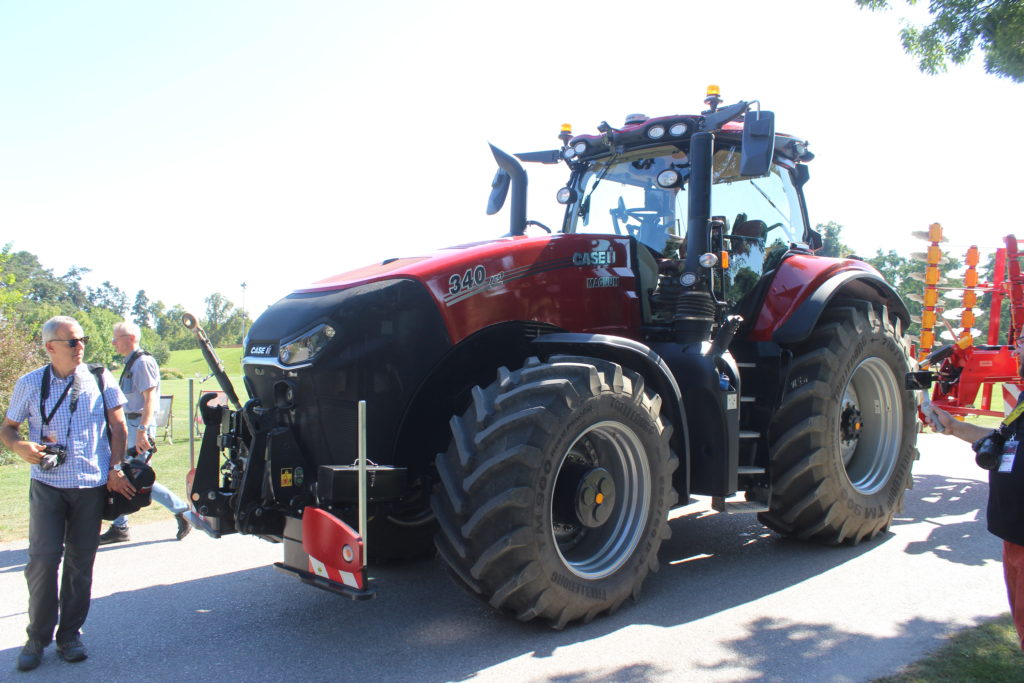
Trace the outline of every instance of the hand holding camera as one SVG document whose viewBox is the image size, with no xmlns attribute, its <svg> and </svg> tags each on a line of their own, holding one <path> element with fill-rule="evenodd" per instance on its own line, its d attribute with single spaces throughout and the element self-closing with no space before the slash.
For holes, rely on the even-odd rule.
<svg viewBox="0 0 1024 683">
<path fill-rule="evenodd" d="M 66 459 L 67 453 L 65 446 L 49 443 L 44 446 L 42 458 L 39 463 L 39 467 L 44 471 L 48 471 L 53 469 L 64 463 Z"/>
<path fill-rule="evenodd" d="M 1009 428 L 1004 425 L 972 443 L 972 448 L 976 455 L 976 464 L 983 469 L 991 471 L 999 467 L 1006 442 L 1009 436 Z"/>
</svg>

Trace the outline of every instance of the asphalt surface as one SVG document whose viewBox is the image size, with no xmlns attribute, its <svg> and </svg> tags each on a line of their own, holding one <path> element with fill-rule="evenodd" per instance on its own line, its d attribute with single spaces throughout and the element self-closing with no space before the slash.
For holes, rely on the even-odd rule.
<svg viewBox="0 0 1024 683">
<path fill-rule="evenodd" d="M 922 434 L 914 486 L 888 534 L 855 547 L 820 547 L 779 538 L 750 516 L 714 514 L 703 501 L 675 512 L 671 539 L 661 548 L 661 571 L 648 579 L 640 600 L 590 624 L 556 631 L 537 623 L 522 624 L 497 615 L 454 585 L 436 560 L 374 570 L 380 597 L 356 603 L 307 586 L 269 566 L 280 559 L 280 547 L 252 537 L 207 538 L 196 530 L 181 542 L 174 541 L 174 520 L 134 528 L 131 542 L 101 548 L 96 560 L 92 609 L 82 638 L 91 655 L 85 663 L 65 664 L 47 647 L 41 668 L 27 674 L 15 671 L 15 659 L 24 639 L 27 595 L 22 572 L 27 558 L 25 541 L 0 544 L 0 680 L 182 681 L 213 676 L 223 680 L 382 681 L 558 681 L 564 683 L 607 681 L 864 681 L 891 673 L 941 645 L 945 635 L 1007 611 L 998 540 L 984 530 L 987 485 L 967 444 L 942 436 Z"/>
</svg>

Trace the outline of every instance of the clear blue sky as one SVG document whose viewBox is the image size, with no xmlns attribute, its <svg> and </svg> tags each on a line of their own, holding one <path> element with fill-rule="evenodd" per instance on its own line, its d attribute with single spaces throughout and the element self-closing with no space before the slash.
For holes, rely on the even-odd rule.
<svg viewBox="0 0 1024 683">
<path fill-rule="evenodd" d="M 776 112 L 778 128 L 809 140 L 816 155 L 807 189 L 812 223 L 838 221 L 846 242 L 868 256 L 880 247 L 906 253 L 924 247 L 909 234 L 941 221 L 960 254 L 971 243 L 993 249 L 1009 231 L 1024 237 L 1018 190 L 1024 137 L 1016 120 L 1024 102 L 1024 87 L 984 74 L 979 60 L 939 76 L 924 76 L 899 45 L 897 34 L 905 6 L 884 14 L 858 10 L 853 0 L 822 0 L 648 3 L 524 1 L 509 4 L 448 0 L 438 2 L 122 1 L 0 0 L 0 241 L 34 253 L 59 275 L 74 264 L 93 268 L 86 285 L 109 280 L 127 292 L 204 312 L 203 298 L 217 290 L 241 306 L 243 281 L 248 283 L 245 306 L 255 314 L 297 286 L 381 259 L 497 235 L 507 229 L 507 216 L 485 217 L 484 208 L 494 167 L 487 141 L 514 152 L 553 148 L 561 122 L 571 122 L 576 133 L 591 131 L 604 119 L 617 126 L 631 111 L 655 115 L 698 112 L 707 83 L 720 84 L 725 100 L 755 99 Z M 566 176 L 564 169 L 531 174 L 530 217 L 558 223 L 554 192 Z"/>
</svg>

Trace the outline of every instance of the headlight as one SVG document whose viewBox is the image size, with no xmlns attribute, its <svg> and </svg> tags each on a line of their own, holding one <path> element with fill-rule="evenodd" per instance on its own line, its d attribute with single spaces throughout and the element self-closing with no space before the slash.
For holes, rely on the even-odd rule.
<svg viewBox="0 0 1024 683">
<path fill-rule="evenodd" d="M 564 187 L 559 189 L 556 195 L 556 201 L 561 204 L 565 205 L 575 201 L 576 197 L 576 194 L 574 190 L 568 187 Z"/>
<path fill-rule="evenodd" d="M 310 361 L 328 344 L 335 334 L 334 328 L 326 324 L 321 324 L 291 342 L 281 345 L 279 351 L 279 359 L 285 365 L 294 365 Z"/>
<path fill-rule="evenodd" d="M 656 125 L 651 127 L 647 131 L 647 135 L 650 139 L 655 140 L 662 138 L 665 134 L 665 128 L 660 125 Z"/>
<path fill-rule="evenodd" d="M 681 177 L 678 171 L 671 169 L 666 169 L 658 174 L 656 181 L 659 186 L 663 188 L 669 188 L 678 186 L 680 183 Z"/>
<path fill-rule="evenodd" d="M 680 122 L 672 125 L 669 130 L 670 135 L 675 136 L 680 136 L 684 134 L 687 130 L 687 123 Z"/>
</svg>

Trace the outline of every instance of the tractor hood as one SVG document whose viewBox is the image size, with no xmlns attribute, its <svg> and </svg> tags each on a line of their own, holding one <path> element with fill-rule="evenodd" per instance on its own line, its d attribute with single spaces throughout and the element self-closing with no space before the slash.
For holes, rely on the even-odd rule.
<svg viewBox="0 0 1024 683">
<path fill-rule="evenodd" d="M 406 277 L 422 280 L 427 278 L 439 269 L 447 269 L 450 264 L 464 260 L 466 251 L 476 249 L 486 250 L 490 246 L 507 243 L 514 240 L 528 239 L 521 236 L 514 238 L 503 238 L 452 246 L 431 252 L 423 256 L 392 258 L 354 270 L 338 274 L 316 281 L 306 287 L 295 290 L 295 294 L 306 294 L 338 290 L 386 279 Z"/>
</svg>

